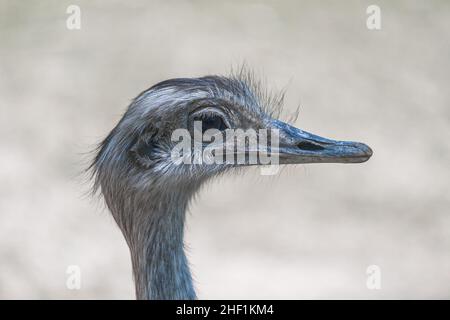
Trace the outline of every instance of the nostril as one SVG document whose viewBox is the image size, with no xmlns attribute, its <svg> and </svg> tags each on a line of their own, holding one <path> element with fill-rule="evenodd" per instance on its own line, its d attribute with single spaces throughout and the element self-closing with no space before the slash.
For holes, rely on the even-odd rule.
<svg viewBox="0 0 450 320">
<path fill-rule="evenodd" d="M 324 147 L 321 146 L 317 144 L 306 141 L 302 141 L 298 143 L 297 146 L 300 149 L 310 151 L 317 151 L 324 150 Z"/>
</svg>

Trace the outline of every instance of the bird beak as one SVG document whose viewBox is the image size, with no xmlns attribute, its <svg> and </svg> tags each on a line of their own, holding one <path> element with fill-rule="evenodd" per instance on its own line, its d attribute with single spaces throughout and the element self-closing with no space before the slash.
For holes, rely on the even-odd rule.
<svg viewBox="0 0 450 320">
<path fill-rule="evenodd" d="M 371 157 L 373 152 L 370 147 L 362 143 L 347 141 L 338 141 L 325 138 L 303 131 L 288 124 L 274 119 L 271 123 L 271 127 L 279 130 L 279 144 L 278 148 L 272 148 L 272 155 L 279 156 L 279 164 L 325 163 L 359 163 L 367 161 Z"/>
</svg>

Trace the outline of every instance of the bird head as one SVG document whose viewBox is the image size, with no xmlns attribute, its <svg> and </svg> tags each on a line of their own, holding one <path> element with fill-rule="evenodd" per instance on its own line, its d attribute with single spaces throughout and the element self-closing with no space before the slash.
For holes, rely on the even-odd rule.
<svg viewBox="0 0 450 320">
<path fill-rule="evenodd" d="M 118 124 L 101 144 L 93 164 L 97 186 L 101 186 L 102 192 L 114 197 L 113 191 L 136 190 L 163 190 L 167 192 L 179 190 L 195 190 L 204 180 L 233 168 L 262 164 L 262 157 L 257 156 L 250 161 L 250 155 L 254 155 L 263 150 L 280 164 L 331 163 L 355 163 L 367 161 L 373 153 L 365 143 L 332 140 L 309 133 L 279 120 L 274 114 L 283 101 L 276 99 L 270 99 L 258 85 L 249 77 L 230 77 L 208 76 L 200 78 L 184 78 L 167 80 L 157 84 L 142 93 L 134 99 Z M 244 131 L 244 141 L 240 148 L 235 146 L 239 138 L 227 139 L 227 134 L 238 130 Z M 198 150 L 202 151 L 202 155 L 207 154 L 210 158 L 200 157 L 201 161 L 194 161 Z M 178 153 L 179 158 L 174 160 L 174 150 L 184 143 Z M 217 159 L 222 156 L 222 161 L 210 161 L 213 154 Z M 235 156 L 230 162 L 224 158 L 230 154 Z M 240 162 L 237 155 L 244 155 Z M 248 132 L 256 134 L 251 137 Z M 261 140 L 264 131 L 266 136 Z"/>
</svg>

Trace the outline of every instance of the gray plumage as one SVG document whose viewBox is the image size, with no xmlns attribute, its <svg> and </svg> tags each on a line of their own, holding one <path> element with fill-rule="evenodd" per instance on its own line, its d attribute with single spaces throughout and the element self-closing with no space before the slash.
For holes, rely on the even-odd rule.
<svg viewBox="0 0 450 320">
<path fill-rule="evenodd" d="M 94 191 L 100 190 L 107 205 L 124 236 L 130 249 L 137 299 L 195 299 L 196 295 L 185 252 L 183 240 L 185 213 L 191 199 L 205 181 L 238 166 L 232 164 L 210 165 L 174 165 L 170 158 L 170 152 L 174 144 L 170 139 L 172 131 L 178 128 L 189 128 L 193 116 L 213 113 L 215 117 L 224 117 L 223 121 L 233 128 L 281 128 L 280 164 L 320 162 L 365 162 L 371 155 L 371 149 L 361 143 L 334 141 L 319 137 L 289 126 L 275 118 L 282 105 L 282 95 L 272 99 L 247 73 L 228 77 L 212 76 L 166 80 L 143 92 L 133 100 L 120 121 L 98 148 L 91 166 L 94 182 Z"/>
</svg>

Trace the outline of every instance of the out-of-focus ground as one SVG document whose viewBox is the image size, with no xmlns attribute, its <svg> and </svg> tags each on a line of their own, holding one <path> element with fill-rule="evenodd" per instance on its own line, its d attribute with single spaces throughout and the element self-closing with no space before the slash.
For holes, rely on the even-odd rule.
<svg viewBox="0 0 450 320">
<path fill-rule="evenodd" d="M 382 30 L 372 32 L 366 28 L 366 8 L 374 1 L 276 1 L 178 2 L 154 1 L 48 1 L 30 2 L 0 0 L 0 298 L 134 298 L 128 248 L 108 212 L 98 202 L 83 196 L 88 188 L 79 174 L 86 162 L 84 154 L 114 126 L 132 97 L 156 82 L 173 77 L 224 74 L 243 61 L 266 78 L 270 88 L 287 89 L 286 109 L 293 111 L 299 103 L 303 107 L 296 125 L 306 130 L 338 139 L 366 141 L 375 151 L 370 162 L 359 165 L 309 165 L 286 168 L 278 177 L 262 177 L 256 169 L 243 176 L 228 177 L 208 185 L 190 211 L 186 240 L 200 298 L 450 298 L 450 195 L 449 191 L 450 131 L 449 79 L 450 55 L 450 4 L 444 1 L 376 1 L 382 12 Z M 66 7 L 72 3 L 81 6 L 82 30 L 66 30 Z M 66 289 L 67 265 L 79 265 L 83 274 L 81 291 Z M 366 288 L 366 267 L 377 264 L 382 270 L 381 291 Z"/>
</svg>

